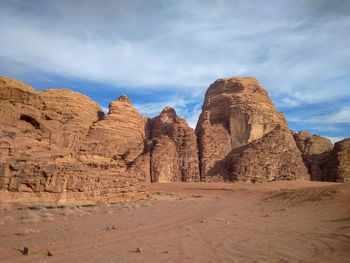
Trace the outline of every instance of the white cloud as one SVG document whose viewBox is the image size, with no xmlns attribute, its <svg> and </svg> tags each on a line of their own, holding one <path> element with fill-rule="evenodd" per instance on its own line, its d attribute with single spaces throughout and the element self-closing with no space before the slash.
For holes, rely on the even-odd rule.
<svg viewBox="0 0 350 263">
<path fill-rule="evenodd" d="M 326 137 L 331 140 L 333 144 L 344 139 L 344 137 L 328 137 L 330 136 Z"/>
<path fill-rule="evenodd" d="M 107 114 L 109 112 L 109 108 L 107 107 L 101 107 L 104 113 Z"/>
<path fill-rule="evenodd" d="M 47 73 L 69 78 L 109 84 L 127 89 L 167 90 L 178 90 L 183 95 L 169 98 L 166 102 L 142 103 L 136 105 L 140 112 L 147 115 L 157 115 L 164 106 L 170 105 L 194 127 L 201 105 L 200 99 L 209 85 L 218 78 L 249 75 L 257 77 L 264 88 L 280 100 L 275 103 L 284 110 L 295 109 L 302 105 L 314 104 L 348 98 L 350 93 L 350 1 L 335 0 L 305 1 L 288 0 L 284 1 L 231 1 L 219 0 L 215 1 L 195 0 L 174 1 L 142 0 L 123 1 L 105 0 L 98 2 L 91 0 L 30 1 L 24 0 L 6 0 L 1 2 L 0 15 L 0 74 L 15 78 L 19 74 L 32 74 L 43 75 Z M 307 118 L 297 116 L 301 123 L 307 119 L 314 123 L 337 124 L 347 122 L 349 108 L 344 108 L 327 116 L 317 116 L 317 109 Z"/>
<path fill-rule="evenodd" d="M 180 97 L 174 96 L 164 101 L 152 103 L 136 104 L 134 105 L 137 110 L 142 114 L 151 117 L 153 117 L 160 114 L 163 109 L 168 106 L 174 108 L 178 116 L 185 118 L 188 123 L 190 127 L 195 128 L 201 111 L 202 102 L 198 102 L 198 101 L 192 98 L 184 99 Z"/>
<path fill-rule="evenodd" d="M 185 90 L 191 88 L 197 93 L 205 88 L 217 78 L 239 75 L 252 75 L 258 77 L 264 87 L 277 94 L 283 94 L 290 99 L 285 99 L 289 107 L 296 107 L 298 103 L 323 101 L 333 97 L 338 97 L 344 94 L 345 88 L 337 79 L 329 86 L 330 79 L 338 74 L 349 75 L 350 61 L 350 17 L 343 15 L 350 5 L 340 2 L 332 4 L 324 2 L 315 3 L 288 1 L 270 4 L 247 1 L 166 1 L 131 1 L 125 2 L 105 0 L 102 4 L 91 1 L 73 1 L 41 2 L 36 5 L 25 1 L 5 2 L 0 12 L 1 34 L 0 56 L 28 65 L 29 68 L 56 74 L 134 88 L 146 88 L 161 89 L 170 86 Z M 294 96 L 299 92 L 303 93 L 303 97 Z"/>
<path fill-rule="evenodd" d="M 344 106 L 337 112 L 333 115 L 330 115 L 323 119 L 321 119 L 319 120 L 329 124 L 346 123 L 350 124 L 350 106 Z"/>
<path fill-rule="evenodd" d="M 169 106 L 175 109 L 176 111 L 176 108 L 183 108 L 188 104 L 192 102 L 194 100 L 187 100 L 187 101 L 182 98 L 176 97 L 174 97 L 167 100 L 159 102 L 153 102 L 149 103 L 137 104 L 134 105 L 137 110 L 141 113 L 147 115 L 152 116 L 160 114 L 163 108 Z"/>
<path fill-rule="evenodd" d="M 188 123 L 188 124 L 191 128 L 195 129 L 199 118 L 199 116 L 201 113 L 201 107 L 202 105 L 198 103 L 198 104 L 189 111 L 188 111 L 183 115 L 186 119 Z"/>
<path fill-rule="evenodd" d="M 308 117 L 300 118 L 291 118 L 289 119 L 290 121 L 303 123 L 304 122 L 316 124 L 328 125 L 335 124 L 350 124 L 350 106 L 344 106 L 339 109 L 339 110 L 334 112 L 330 111 L 326 114 L 312 116 Z"/>
</svg>

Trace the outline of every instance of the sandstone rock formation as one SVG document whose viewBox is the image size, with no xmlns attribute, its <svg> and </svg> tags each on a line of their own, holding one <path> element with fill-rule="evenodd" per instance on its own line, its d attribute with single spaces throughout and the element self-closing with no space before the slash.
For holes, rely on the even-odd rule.
<svg viewBox="0 0 350 263">
<path fill-rule="evenodd" d="M 206 181 L 224 181 L 261 182 L 279 180 L 309 179 L 309 175 L 303 161 L 302 156 L 314 180 L 350 181 L 350 139 L 337 143 L 333 150 L 330 140 L 303 132 L 292 135 L 282 112 L 277 112 L 267 93 L 254 78 L 243 78 L 219 79 L 210 86 L 206 94 L 201 114 L 195 132 L 190 128 L 185 120 L 177 115 L 174 109 L 166 107 L 159 116 L 150 119 L 139 114 L 125 94 L 109 104 L 109 114 L 104 114 L 99 105 L 86 96 L 69 90 L 46 90 L 37 92 L 31 87 L 19 81 L 8 79 L 0 76 L 0 200 L 6 200 L 26 202 L 72 202 L 87 203 L 102 200 L 107 202 L 144 197 L 146 194 L 142 187 L 143 182 Z"/>
<path fill-rule="evenodd" d="M 311 135 L 309 132 L 305 131 L 301 131 L 293 134 L 296 144 L 298 148 L 302 153 L 304 155 L 308 155 L 306 156 L 317 154 L 321 154 L 325 152 L 329 151 L 333 149 L 333 145 L 331 141 L 328 138 L 322 137 L 318 135 Z"/>
<path fill-rule="evenodd" d="M 163 113 L 151 120 L 137 112 L 127 96 L 123 95 L 109 104 L 109 113 L 104 115 L 99 105 L 84 95 L 68 90 L 46 90 L 38 92 L 29 86 L 17 81 L 0 77 L 0 184 L 1 198 L 20 201 L 67 202 L 89 202 L 99 200 L 112 201 L 145 195 L 140 183 L 154 181 L 199 181 L 197 144 L 195 135 L 184 119 L 178 117 L 173 109 L 169 108 L 164 109 Z"/>
<path fill-rule="evenodd" d="M 48 90 L 37 92 L 31 87 L 20 82 L 1 77 L 0 83 L 0 187 L 2 200 L 8 199 L 22 201 L 33 201 L 38 200 L 43 201 L 64 202 L 68 201 L 89 202 L 99 200 L 116 199 L 133 195 L 139 190 L 139 182 L 138 178 L 125 172 L 127 166 L 124 160 L 114 164 L 112 169 L 104 170 L 106 160 L 112 159 L 102 154 L 98 155 L 89 146 L 87 136 L 90 128 L 102 118 L 103 113 L 99 105 L 87 97 L 78 93 L 67 90 Z M 125 142 L 125 138 L 120 140 Z M 98 144 L 102 144 L 101 140 Z"/>
<path fill-rule="evenodd" d="M 166 107 L 159 116 L 152 119 L 151 124 L 151 178 L 152 182 L 191 181 L 199 181 L 199 174 L 198 157 L 196 137 L 193 129 L 189 127 L 186 121 L 182 118 L 177 116 L 175 110 L 170 107 Z"/>
<path fill-rule="evenodd" d="M 293 134 L 296 144 L 298 148 L 301 152 L 305 163 L 308 169 L 311 176 L 311 180 L 318 181 L 325 181 L 329 180 L 328 170 L 325 169 L 329 160 L 333 146 L 332 142 L 328 139 L 317 135 L 312 135 L 306 131 L 302 131 Z"/>
<path fill-rule="evenodd" d="M 225 181 L 238 180 L 249 181 L 249 177 L 253 181 L 262 181 L 280 179 L 299 179 L 308 177 L 307 173 L 296 145 L 289 132 L 287 124 L 282 112 L 277 112 L 274 105 L 270 99 L 266 90 L 261 87 L 255 78 L 247 77 L 243 78 L 238 77 L 229 79 L 219 79 L 212 84 L 207 91 L 199 120 L 196 129 L 200 158 L 201 181 Z M 283 160 L 287 160 L 287 151 L 293 156 L 290 165 L 282 165 Z M 280 153 L 284 153 L 280 160 L 271 158 L 270 153 L 277 157 Z M 280 145 L 272 140 L 283 139 Z M 244 175 L 248 166 L 253 170 Z M 279 149 L 272 149 L 278 145 Z M 269 136 L 263 137 L 273 131 Z"/>
<path fill-rule="evenodd" d="M 335 143 L 334 148 L 330 153 L 329 159 L 326 165 L 325 169 L 327 172 L 325 179 L 326 181 L 345 182 L 350 182 L 350 138 L 347 138 L 339 142 Z"/>
<path fill-rule="evenodd" d="M 294 140 L 292 135 L 287 129 L 280 127 L 276 127 L 275 129 L 265 135 L 261 138 L 256 140 L 251 143 L 233 150 L 228 156 L 230 177 L 232 181 L 253 182 L 262 182 L 280 180 L 290 180 L 309 179 L 308 171 L 302 161 L 301 155 L 296 149 Z"/>
<path fill-rule="evenodd" d="M 137 111 L 132 105 L 129 98 L 123 95 L 116 100 L 110 103 L 109 108 L 109 113 L 104 116 L 102 120 L 92 125 L 88 134 L 88 146 L 93 152 L 102 154 L 105 156 L 123 159 L 127 162 L 132 162 L 143 153 L 145 141 L 148 136 L 146 126 L 148 118 L 141 115 Z"/>
</svg>

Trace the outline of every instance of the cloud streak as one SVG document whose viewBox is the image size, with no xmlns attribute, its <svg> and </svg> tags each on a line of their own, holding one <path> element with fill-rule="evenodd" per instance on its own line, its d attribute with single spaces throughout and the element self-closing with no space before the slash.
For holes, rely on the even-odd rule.
<svg viewBox="0 0 350 263">
<path fill-rule="evenodd" d="M 329 112 L 325 114 L 318 115 L 309 117 L 304 119 L 298 118 L 291 119 L 292 121 L 299 122 L 305 122 L 309 123 L 325 125 L 336 124 L 350 124 L 350 106 L 343 106 L 337 111 Z"/>
<path fill-rule="evenodd" d="M 154 102 L 139 104 L 134 105 L 137 110 L 142 114 L 151 117 L 153 117 L 160 114 L 162 109 L 169 106 L 175 109 L 178 116 L 180 116 L 186 119 L 190 127 L 195 129 L 199 116 L 201 112 L 202 102 L 198 102 L 197 100 L 189 98 L 190 99 L 185 99 L 181 97 L 176 96 L 160 102 Z"/>
<path fill-rule="evenodd" d="M 169 99 L 164 103 L 138 102 L 137 109 L 146 114 L 154 114 L 156 108 L 168 104 L 190 119 L 193 127 L 199 108 L 199 102 L 208 86 L 217 78 L 249 75 L 257 77 L 263 86 L 274 96 L 277 107 L 288 114 L 302 105 L 315 105 L 348 97 L 347 103 L 350 99 L 350 73 L 350 2 L 338 0 L 316 0 L 258 1 L 254 0 L 234 1 L 217 0 L 209 1 L 163 1 L 149 0 L 116 1 L 108 0 L 99 3 L 91 0 L 28 1 L 24 0 L 2 0 L 0 12 L 0 70 L 3 75 L 24 79 L 43 74 L 49 74 L 107 84 L 117 88 L 121 86 L 131 90 L 169 91 Z M 342 112 L 342 105 L 334 105 L 340 121 L 349 116 Z M 185 96 L 174 97 L 174 90 Z M 328 123 L 338 123 L 329 119 Z"/>
</svg>

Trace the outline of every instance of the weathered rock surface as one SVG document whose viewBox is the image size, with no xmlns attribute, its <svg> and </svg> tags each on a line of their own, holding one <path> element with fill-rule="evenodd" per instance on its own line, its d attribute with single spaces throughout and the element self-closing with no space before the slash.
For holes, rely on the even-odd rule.
<svg viewBox="0 0 350 263">
<path fill-rule="evenodd" d="M 267 91 L 263 89 L 255 78 L 247 77 L 243 78 L 237 77 L 229 79 L 220 79 L 214 82 L 207 91 L 196 131 L 199 150 L 201 180 L 208 181 L 225 181 L 238 180 L 249 181 L 249 175 L 254 182 L 256 176 L 267 179 L 261 180 L 306 178 L 305 169 L 299 167 L 304 166 L 299 152 L 288 130 L 288 126 L 282 112 L 278 112 L 268 95 Z M 300 156 L 292 159 L 294 163 L 289 168 L 288 174 L 284 171 L 285 166 L 280 163 L 285 157 L 273 162 L 269 154 L 285 153 L 290 150 L 293 156 Z M 253 171 L 243 177 L 243 170 L 249 165 L 262 174 L 254 176 Z M 284 144 L 279 145 L 279 150 L 274 152 L 273 147 L 277 145 L 270 137 L 278 139 L 282 137 Z M 279 129 L 278 135 L 262 138 L 277 128 Z M 258 159 L 251 158 L 255 148 L 260 150 Z M 244 157 L 237 159 L 240 154 Z M 272 163 L 267 165 L 264 161 Z M 228 157 L 233 154 L 234 158 Z"/>
<path fill-rule="evenodd" d="M 145 144 L 148 137 L 148 132 L 146 128 L 148 118 L 141 115 L 137 111 L 132 105 L 129 98 L 123 95 L 116 100 L 110 103 L 109 108 L 109 113 L 104 116 L 102 120 L 92 125 L 89 131 L 87 140 L 89 149 L 96 154 L 100 153 L 106 156 L 124 160 L 127 162 L 132 162 L 143 153 Z"/>
<path fill-rule="evenodd" d="M 228 157 L 229 163 L 230 179 L 233 181 L 237 181 L 259 183 L 268 181 L 285 180 L 309 180 L 309 175 L 307 169 L 303 163 L 301 155 L 296 149 L 293 137 L 289 130 L 281 127 L 278 127 L 265 135 L 261 138 L 256 140 L 251 143 L 233 150 Z"/>
<path fill-rule="evenodd" d="M 110 103 L 109 108 L 109 113 L 104 116 L 103 119 L 93 124 L 90 128 L 85 141 L 81 149 L 80 160 L 84 163 L 95 166 L 101 169 L 110 171 L 114 169 L 116 174 L 129 174 L 130 177 L 134 177 L 141 181 L 150 181 L 149 158 L 149 153 L 145 152 L 145 145 L 149 137 L 147 125 L 149 119 L 141 115 L 137 111 L 132 105 L 129 98 L 123 94 L 116 100 Z"/>
<path fill-rule="evenodd" d="M 127 168 L 126 160 L 115 160 L 105 154 L 96 155 L 94 149 L 87 147 L 89 140 L 88 133 L 91 129 L 102 117 L 103 113 L 99 105 L 87 97 L 78 93 L 67 90 L 48 90 L 37 92 L 31 87 L 20 82 L 0 77 L 0 180 L 1 200 L 23 201 L 64 202 L 89 202 L 99 200 L 114 200 L 131 196 L 137 196 L 140 187 L 138 178 L 126 172 Z M 102 141 L 97 140 L 97 144 L 102 145 Z M 108 162 L 112 163 L 111 167 L 106 166 Z M 111 168 L 107 171 L 104 167 Z"/>
<path fill-rule="evenodd" d="M 207 181 L 225 181 L 262 182 L 276 180 L 286 180 L 309 179 L 309 175 L 302 159 L 301 153 L 314 180 L 342 181 L 350 181 L 350 139 L 337 143 L 333 149 L 329 140 L 303 132 L 291 135 L 283 113 L 277 112 L 267 93 L 254 78 L 234 78 L 217 80 L 208 89 L 195 134 L 183 118 L 177 116 L 174 109 L 166 107 L 159 116 L 151 119 L 139 114 L 125 94 L 109 104 L 109 114 L 104 114 L 99 105 L 86 96 L 69 90 L 46 90 L 38 92 L 31 87 L 18 81 L 0 77 L 0 201 L 7 200 L 25 202 L 74 202 L 87 203 L 101 200 L 110 202 L 114 201 L 144 197 L 146 194 L 142 187 L 142 182 Z"/>
<path fill-rule="evenodd" d="M 199 181 L 200 177 L 199 177 L 198 154 L 196 138 L 195 134 L 192 128 L 189 127 L 186 121 L 182 118 L 177 116 L 175 110 L 170 107 L 166 107 L 159 116 L 152 119 L 151 124 L 151 178 L 152 182 L 191 181 Z"/>
<path fill-rule="evenodd" d="M 308 155 L 306 156 L 317 154 L 321 154 L 325 152 L 329 151 L 333 149 L 333 144 L 328 138 L 322 137 L 318 135 L 311 135 L 309 132 L 305 131 L 301 131 L 293 134 L 296 144 L 298 148 L 302 153 L 304 155 Z"/>
<path fill-rule="evenodd" d="M 350 182 L 350 138 L 347 138 L 339 142 L 335 143 L 334 148 L 331 152 L 325 169 L 327 172 L 325 177 L 325 181 L 346 182 Z"/>
<path fill-rule="evenodd" d="M 329 160 L 333 146 L 332 142 L 328 139 L 317 135 L 312 135 L 306 131 L 302 131 L 293 134 L 296 144 L 298 148 L 301 152 L 305 163 L 308 169 L 311 176 L 311 180 L 318 181 L 327 181 L 329 177 L 327 169 L 325 169 Z"/>
</svg>

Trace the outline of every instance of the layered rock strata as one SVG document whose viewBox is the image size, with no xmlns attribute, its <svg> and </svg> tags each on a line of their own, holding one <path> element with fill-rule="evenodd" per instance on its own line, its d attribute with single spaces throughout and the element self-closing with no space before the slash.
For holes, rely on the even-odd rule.
<svg viewBox="0 0 350 263">
<path fill-rule="evenodd" d="M 110 103 L 109 108 L 109 113 L 104 116 L 102 120 L 95 123 L 90 127 L 87 139 L 88 148 L 93 153 L 124 160 L 127 162 L 132 162 L 144 152 L 144 144 L 148 137 L 148 132 L 146 128 L 148 118 L 138 113 L 131 103 L 129 97 L 123 95 L 116 100 Z"/>
<path fill-rule="evenodd" d="M 0 201 L 43 202 L 63 203 L 68 202 L 90 203 L 100 200 L 110 202 L 145 197 L 146 193 L 142 187 L 142 183 L 147 182 L 201 181 L 260 182 L 279 180 L 309 179 L 309 175 L 303 161 L 302 155 L 313 180 L 321 180 L 345 182 L 349 181 L 350 153 L 350 138 L 338 143 L 333 148 L 330 140 L 317 136 L 311 136 L 308 132 L 291 133 L 282 112 L 277 112 L 267 93 L 254 78 L 243 78 L 219 79 L 210 86 L 206 94 L 201 114 L 195 132 L 190 128 L 185 120 L 177 115 L 174 109 L 166 107 L 159 116 L 151 119 L 139 114 L 125 94 L 109 104 L 109 114 L 104 114 L 99 105 L 86 96 L 69 90 L 46 90 L 37 92 L 31 87 L 18 81 L 0 77 Z"/>
<path fill-rule="evenodd" d="M 259 183 L 268 181 L 285 180 L 308 180 L 309 178 L 308 172 L 303 162 L 300 154 L 296 149 L 294 140 L 292 135 L 286 128 L 278 127 L 265 135 L 261 138 L 256 140 L 251 143 L 233 150 L 228 156 L 228 166 L 231 181 L 235 181 Z"/>
<path fill-rule="evenodd" d="M 293 134 L 296 144 L 301 153 L 302 153 L 303 159 L 309 171 L 312 180 L 317 181 L 328 181 L 329 179 L 328 170 L 325 168 L 328 166 L 327 163 L 331 155 L 331 151 L 333 150 L 333 146 L 332 142 L 328 139 L 317 135 L 312 135 L 306 131 L 302 131 Z"/>
<path fill-rule="evenodd" d="M 177 181 L 199 181 L 197 144 L 195 134 L 184 119 L 178 117 L 173 109 L 167 108 L 157 117 L 150 119 L 138 113 L 127 96 L 123 95 L 109 104 L 109 112 L 105 115 L 98 104 L 82 94 L 67 90 L 46 90 L 38 92 L 29 86 L 17 81 L 0 77 L 0 183 L 1 199 L 4 200 L 36 202 L 36 201 L 61 203 L 70 202 L 93 202 L 98 200 L 111 201 L 123 200 L 146 196 L 140 183 L 154 181 L 168 182 Z"/>
<path fill-rule="evenodd" d="M 177 116 L 175 110 L 170 107 L 166 107 L 159 116 L 156 117 L 151 120 L 151 149 L 151 178 L 152 182 L 191 181 L 199 181 L 200 177 L 199 177 L 198 154 L 196 138 L 195 134 L 192 128 L 189 127 L 186 121 L 182 118 Z"/>
<path fill-rule="evenodd" d="M 347 138 L 339 142 L 335 143 L 333 150 L 330 153 L 329 159 L 326 165 L 325 169 L 327 172 L 325 179 L 326 181 L 345 182 L 350 182 L 350 138 Z"/>
<path fill-rule="evenodd" d="M 205 99 L 196 129 L 200 161 L 201 181 L 230 181 L 234 180 L 253 181 L 261 181 L 282 179 L 307 179 L 308 175 L 302 161 L 301 156 L 289 131 L 288 126 L 282 112 L 278 112 L 268 95 L 267 91 L 263 89 L 255 78 L 247 77 L 237 77 L 229 79 L 220 79 L 214 82 L 206 92 Z M 285 157 L 281 157 L 281 160 L 274 160 L 269 154 L 276 156 L 280 153 L 286 153 L 290 151 L 293 156 L 287 172 L 285 172 L 286 166 L 280 164 Z M 273 148 L 278 145 L 273 140 L 279 138 L 283 139 L 276 152 Z M 259 157 L 250 160 L 254 151 L 259 153 Z M 252 171 L 245 175 L 245 170 L 249 166 Z M 275 130 L 272 136 L 264 136 Z"/>
<path fill-rule="evenodd" d="M 104 117 L 100 106 L 87 97 L 78 93 L 67 90 L 48 90 L 37 92 L 29 86 L 17 81 L 1 77 L 0 83 L 0 187 L 2 200 L 32 201 L 55 202 L 89 202 L 99 200 L 125 199 L 143 193 L 140 189 L 139 178 L 133 174 L 127 173 L 127 160 L 105 154 L 103 150 L 96 154 L 96 149 L 91 146 L 91 141 L 88 135 L 92 127 Z M 102 148 L 106 138 L 94 141 Z M 122 137 L 119 142 L 128 143 L 126 138 Z M 130 141 L 131 146 L 134 142 L 134 137 Z"/>
</svg>

